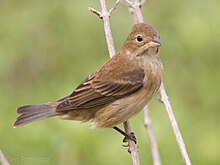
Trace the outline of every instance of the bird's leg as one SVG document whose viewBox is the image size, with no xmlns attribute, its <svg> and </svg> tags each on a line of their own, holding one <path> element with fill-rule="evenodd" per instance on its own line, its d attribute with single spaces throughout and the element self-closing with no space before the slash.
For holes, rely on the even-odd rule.
<svg viewBox="0 0 220 165">
<path fill-rule="evenodd" d="M 126 138 L 123 139 L 123 143 L 127 142 L 128 139 L 134 141 L 136 145 L 137 141 L 137 140 L 133 132 L 129 133 L 124 132 L 124 131 L 119 128 L 115 126 L 112 128 L 114 129 L 120 133 Z"/>
</svg>

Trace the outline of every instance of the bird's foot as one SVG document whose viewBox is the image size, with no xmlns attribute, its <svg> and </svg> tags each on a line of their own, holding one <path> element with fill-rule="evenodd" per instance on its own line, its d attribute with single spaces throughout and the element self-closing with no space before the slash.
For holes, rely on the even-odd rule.
<svg viewBox="0 0 220 165">
<path fill-rule="evenodd" d="M 137 144 L 137 140 L 134 133 L 133 132 L 129 133 L 127 133 L 115 126 L 114 128 L 113 126 L 113 128 L 124 136 L 123 143 L 129 142 L 127 141 L 130 140 L 134 142 L 136 144 Z M 128 143 L 127 145 L 123 145 L 124 147 L 128 147 Z"/>
<path fill-rule="evenodd" d="M 137 144 L 137 140 L 134 133 L 132 132 L 130 133 L 126 133 L 124 139 L 123 138 L 123 143 L 129 142 L 127 141 L 130 140 L 134 142 L 136 144 Z"/>
</svg>

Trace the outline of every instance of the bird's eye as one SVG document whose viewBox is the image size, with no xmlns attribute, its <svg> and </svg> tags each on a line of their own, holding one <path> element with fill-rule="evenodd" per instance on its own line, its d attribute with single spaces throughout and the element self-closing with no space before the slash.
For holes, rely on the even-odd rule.
<svg viewBox="0 0 220 165">
<path fill-rule="evenodd" d="M 142 36 L 138 35 L 136 39 L 138 42 L 144 41 L 143 40 Z"/>
</svg>

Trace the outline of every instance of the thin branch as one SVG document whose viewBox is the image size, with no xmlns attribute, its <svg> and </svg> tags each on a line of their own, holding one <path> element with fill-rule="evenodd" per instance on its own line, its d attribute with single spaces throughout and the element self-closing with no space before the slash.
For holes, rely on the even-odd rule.
<svg viewBox="0 0 220 165">
<path fill-rule="evenodd" d="M 140 8 L 145 4 L 146 0 L 141 0 L 140 3 Z"/>
<path fill-rule="evenodd" d="M 180 151 L 184 162 L 186 165 L 191 165 L 191 164 L 186 148 L 180 131 L 177 124 L 172 108 L 165 90 L 164 84 L 162 82 L 160 89 L 161 99 L 164 104 L 170 120 L 177 142 L 179 146 Z M 139 23 L 144 21 L 143 18 L 140 8 L 141 6 L 146 1 L 142 0 L 140 3 L 139 0 L 133 0 L 133 4 L 132 7 L 129 3 L 129 5 L 127 5 L 133 16 L 134 21 L 135 23 Z M 128 4 L 127 1 L 129 0 L 120 0 L 127 3 L 124 4 Z"/>
<path fill-rule="evenodd" d="M 183 159 L 185 164 L 187 165 L 191 165 L 191 163 L 186 149 L 185 144 L 182 137 L 181 133 L 178 127 L 178 125 L 175 118 L 170 102 L 165 90 L 164 84 L 162 82 L 160 89 L 161 99 L 163 103 L 164 104 L 170 120 L 173 130 L 174 134 L 175 134 L 178 145 L 181 152 L 182 156 Z"/>
<path fill-rule="evenodd" d="M 109 15 L 111 15 L 114 10 L 115 10 L 118 5 L 120 1 L 121 0 L 117 0 L 109 11 Z"/>
<path fill-rule="evenodd" d="M 90 11 L 95 14 L 102 19 L 101 16 L 101 12 L 100 12 L 95 9 L 91 7 L 89 7 L 89 11 Z"/>
<path fill-rule="evenodd" d="M 133 0 L 133 2 L 132 2 L 129 0 L 121 0 L 121 2 L 127 6 L 129 10 L 133 17 L 134 23 L 139 23 L 144 22 L 144 20 L 140 9 L 141 5 L 144 5 L 142 4 L 146 1 L 139 2 L 139 0 Z"/>
<path fill-rule="evenodd" d="M 4 155 L 0 149 L 0 163 L 3 165 L 10 165 Z"/>
<path fill-rule="evenodd" d="M 117 0 L 115 4 L 113 6 L 109 11 L 108 13 L 105 0 L 99 0 L 101 5 L 101 12 L 92 12 L 94 13 L 100 17 L 103 21 L 105 34 L 108 48 L 110 58 L 114 56 L 116 52 L 115 53 L 115 49 L 112 34 L 110 27 L 110 23 L 109 19 L 110 15 L 115 9 L 119 2 L 119 0 Z M 129 151 L 131 154 L 132 159 L 133 163 L 133 165 L 140 165 L 139 156 L 138 158 L 138 153 L 136 145 L 132 140 L 128 140 L 129 147 Z M 130 125 L 128 121 L 127 121 L 123 123 L 124 127 L 126 133 L 131 133 L 131 129 Z M 95 10 L 94 10 L 92 11 L 97 11 Z"/>
<path fill-rule="evenodd" d="M 132 7 L 133 5 L 133 3 L 131 1 L 127 0 L 121 0 L 119 1 L 129 7 Z"/>
<path fill-rule="evenodd" d="M 101 5 L 101 10 L 104 26 L 105 34 L 108 48 L 109 54 L 110 57 L 114 57 L 112 56 L 116 54 L 114 53 L 116 53 L 114 44 L 112 34 L 110 27 L 110 25 L 109 16 L 110 16 L 108 11 L 107 10 L 106 4 L 105 0 L 99 0 Z"/>
<path fill-rule="evenodd" d="M 129 147 L 128 151 L 129 151 L 130 154 L 131 152 L 132 162 L 133 160 L 133 165 L 140 165 L 140 163 L 138 153 L 136 143 L 135 145 L 134 141 L 130 140 L 128 140 Z M 131 133 L 131 130 L 130 123 L 127 121 L 123 123 L 125 130 L 125 132 L 130 133 Z"/>
<path fill-rule="evenodd" d="M 149 110 L 148 106 L 145 106 L 144 111 L 144 123 L 146 130 L 150 143 L 151 147 L 151 151 L 153 159 L 154 165 L 161 165 L 161 162 L 158 148 L 155 136 L 154 135 L 152 127 L 152 123 L 151 119 L 149 115 Z"/>
</svg>

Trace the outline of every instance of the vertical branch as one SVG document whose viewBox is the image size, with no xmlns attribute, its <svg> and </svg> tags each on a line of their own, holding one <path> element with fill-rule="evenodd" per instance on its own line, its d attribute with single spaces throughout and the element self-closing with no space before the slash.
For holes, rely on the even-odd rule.
<svg viewBox="0 0 220 165">
<path fill-rule="evenodd" d="M 115 55 L 115 48 L 113 40 L 112 33 L 110 27 L 110 20 L 109 22 L 110 15 L 108 11 L 107 12 L 106 4 L 105 0 L 100 0 L 101 8 L 101 16 L 103 20 L 104 25 L 104 29 L 107 43 L 109 54 L 110 57 L 114 57 L 112 56 Z"/>
<path fill-rule="evenodd" d="M 174 134 L 175 134 L 176 138 L 181 154 L 184 161 L 185 165 L 191 165 L 191 163 L 186 149 L 185 144 L 182 137 L 181 133 L 178 127 L 178 125 L 175 118 L 170 102 L 165 90 L 164 84 L 162 83 L 160 88 L 161 100 L 165 106 L 165 108 L 168 114 L 173 130 Z"/>
<path fill-rule="evenodd" d="M 109 55 L 111 58 L 114 54 L 115 56 L 115 49 L 112 34 L 111 32 L 109 19 L 110 15 L 116 7 L 120 0 L 117 0 L 115 4 L 109 11 L 107 9 L 105 0 L 99 0 L 100 2 L 101 8 L 101 12 L 98 11 L 92 8 L 89 8 L 89 10 L 100 17 L 103 21 L 105 34 L 108 48 L 109 54 Z M 130 152 L 133 164 L 134 165 L 140 165 L 140 161 L 139 160 L 137 148 L 135 143 L 134 142 L 134 141 L 128 139 L 129 148 L 128 151 Z M 131 129 L 130 125 L 128 121 L 127 121 L 123 123 L 124 127 L 126 133 L 131 133 Z"/>
<path fill-rule="evenodd" d="M 147 104 L 144 109 L 144 123 L 148 137 L 150 142 L 152 157 L 153 157 L 153 161 L 154 165 L 161 165 L 161 162 L 158 148 L 155 136 L 153 132 L 152 126 L 152 122 L 149 114 L 149 109 Z"/>
<path fill-rule="evenodd" d="M 144 20 L 140 9 L 141 5 L 139 1 L 140 0 L 133 0 L 133 10 L 130 11 L 132 11 L 133 19 L 135 23 L 140 23 L 144 22 Z"/>
<path fill-rule="evenodd" d="M 169 117 L 173 130 L 175 136 L 181 153 L 183 160 L 186 165 L 191 165 L 191 164 L 186 148 L 180 131 L 173 112 L 172 108 L 165 90 L 164 84 L 162 82 L 160 89 L 161 99 L 164 105 Z M 121 2 L 128 6 L 129 10 L 130 10 L 133 17 L 135 23 L 139 22 L 143 22 L 143 17 L 140 8 L 142 4 L 143 6 L 144 0 L 141 2 L 138 1 L 140 0 L 133 0 L 133 2 L 132 2 L 129 0 L 121 0 Z M 145 120 L 151 119 L 149 118 L 148 117 L 148 108 L 145 107 Z M 154 153 L 152 148 L 151 147 L 152 153 Z M 153 155 L 153 159 L 155 156 L 157 155 Z M 148 133 L 149 139 L 150 137 Z M 155 161 L 154 159 L 154 163 L 155 165 Z M 149 129 L 148 130 L 149 132 Z"/>
<path fill-rule="evenodd" d="M 140 163 L 138 153 L 136 143 L 135 145 L 134 141 L 130 140 L 128 140 L 129 149 L 128 150 L 131 154 L 133 165 L 140 165 Z M 127 121 L 126 121 L 123 123 L 124 127 L 126 133 L 130 133 L 132 132 L 131 130 L 130 123 Z"/>
<path fill-rule="evenodd" d="M 0 163 L 3 165 L 10 165 L 4 155 L 0 149 Z"/>
</svg>

